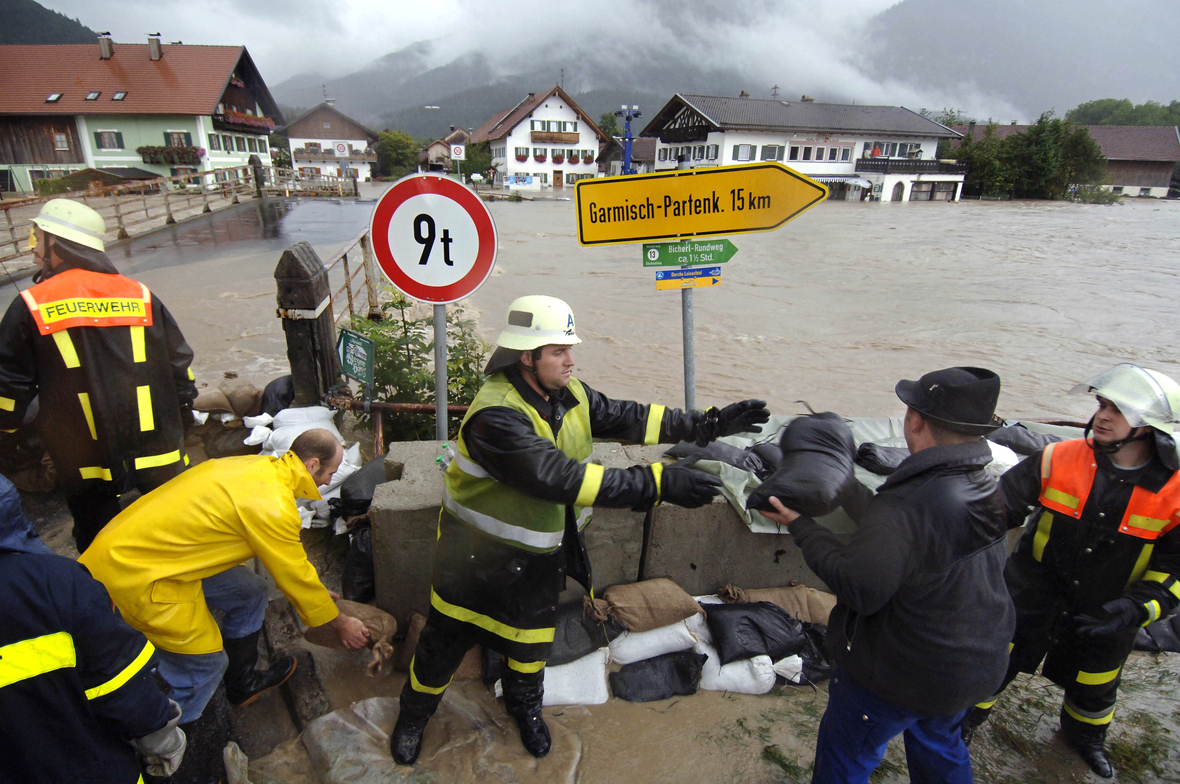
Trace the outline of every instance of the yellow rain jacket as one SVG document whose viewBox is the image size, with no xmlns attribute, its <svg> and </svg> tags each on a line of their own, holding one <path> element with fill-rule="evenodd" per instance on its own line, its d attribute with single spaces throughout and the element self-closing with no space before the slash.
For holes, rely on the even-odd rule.
<svg viewBox="0 0 1180 784">
<path fill-rule="evenodd" d="M 306 556 L 300 537 L 301 524 L 294 498 L 320 499 L 318 489 L 302 462 L 292 451 L 281 457 L 246 456 L 211 460 L 189 470 L 139 499 L 108 524 L 79 559 L 106 588 L 125 620 L 163 650 L 184 654 L 214 653 L 222 649 L 221 634 L 206 605 L 201 580 L 258 557 L 309 627 L 331 622 L 339 612 Z"/>
</svg>

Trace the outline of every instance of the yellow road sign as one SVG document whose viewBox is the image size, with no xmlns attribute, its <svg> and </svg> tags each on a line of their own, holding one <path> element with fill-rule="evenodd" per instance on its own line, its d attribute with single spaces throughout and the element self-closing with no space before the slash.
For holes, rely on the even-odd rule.
<svg viewBox="0 0 1180 784">
<path fill-rule="evenodd" d="M 657 280 L 656 285 L 657 290 L 666 290 L 673 289 L 675 290 L 700 287 L 708 287 L 720 285 L 721 279 L 718 275 L 718 277 L 698 277 L 663 280 Z"/>
<path fill-rule="evenodd" d="M 649 241 L 685 237 L 767 231 L 776 229 L 826 197 L 828 192 L 825 186 L 775 161 L 702 169 L 684 170 L 579 181 L 576 186 L 578 236 L 580 244 L 591 245 Z"/>
</svg>

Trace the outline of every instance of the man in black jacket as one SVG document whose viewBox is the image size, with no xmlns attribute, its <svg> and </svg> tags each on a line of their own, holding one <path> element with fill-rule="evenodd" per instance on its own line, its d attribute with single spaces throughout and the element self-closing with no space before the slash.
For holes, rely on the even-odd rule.
<svg viewBox="0 0 1180 784">
<path fill-rule="evenodd" d="M 843 507 L 860 525 L 847 545 L 818 524 L 771 499 L 778 512 L 763 514 L 789 527 L 810 569 L 834 591 L 838 600 L 830 618 L 826 642 L 837 664 L 829 689 L 829 702 L 819 728 L 813 782 L 865 782 L 879 763 L 889 740 L 903 731 L 911 781 L 971 783 L 971 762 L 957 727 L 969 707 L 994 691 L 1004 676 L 1015 615 L 1003 578 L 1007 549 L 1002 501 L 996 481 L 984 471 L 992 455 L 983 435 L 990 432 L 1001 382 L 996 374 L 980 368 L 956 367 L 925 374 L 918 382 L 901 380 L 895 390 L 907 407 L 903 429 L 911 454 L 873 495 L 855 481 Z"/>
</svg>

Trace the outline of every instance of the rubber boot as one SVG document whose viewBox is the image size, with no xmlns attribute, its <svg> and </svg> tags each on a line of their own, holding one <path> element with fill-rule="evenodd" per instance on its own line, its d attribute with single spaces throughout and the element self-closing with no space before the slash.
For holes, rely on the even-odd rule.
<svg viewBox="0 0 1180 784">
<path fill-rule="evenodd" d="M 992 708 L 981 708 L 976 705 L 968 709 L 964 718 L 959 726 L 960 732 L 965 745 L 970 746 L 976 731 L 986 722 L 990 715 Z"/>
<path fill-rule="evenodd" d="M 413 690 L 408 680 L 401 693 L 399 714 L 390 741 L 392 758 L 399 765 L 413 765 L 418 759 L 421 749 L 425 728 L 441 701 L 441 695 L 424 694 Z"/>
<path fill-rule="evenodd" d="M 507 712 L 518 722 L 522 743 L 527 751 L 533 756 L 539 758 L 546 756 L 551 748 L 551 735 L 542 715 L 543 695 L 543 669 L 538 673 L 526 675 L 518 674 L 506 669 L 502 681 Z"/>
<path fill-rule="evenodd" d="M 228 665 L 223 678 L 226 688 L 227 699 L 233 706 L 243 706 L 251 703 L 262 693 L 283 683 L 293 675 L 297 665 L 295 658 L 291 656 L 285 656 L 273 663 L 267 671 L 256 669 L 260 630 L 241 638 L 223 640 L 224 649 L 228 658 Z"/>
<path fill-rule="evenodd" d="M 1076 721 L 1063 710 L 1061 716 L 1063 737 L 1068 746 L 1077 752 L 1095 774 L 1103 778 L 1113 778 L 1113 768 L 1104 748 L 1104 744 L 1108 725 L 1090 725 Z"/>
</svg>

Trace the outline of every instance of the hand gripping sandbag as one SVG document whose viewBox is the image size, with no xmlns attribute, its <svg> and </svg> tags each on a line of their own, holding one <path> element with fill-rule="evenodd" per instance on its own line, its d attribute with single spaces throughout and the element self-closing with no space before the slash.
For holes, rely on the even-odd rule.
<svg viewBox="0 0 1180 784">
<path fill-rule="evenodd" d="M 826 515 L 839 506 L 841 491 L 852 481 L 856 448 L 852 433 L 844 419 L 835 413 L 827 412 L 795 418 L 786 426 L 780 441 L 783 456 L 778 468 L 771 477 L 754 490 L 747 500 L 746 508 L 752 510 L 774 511 L 768 499 L 774 495 L 787 507 L 801 514 L 813 517 Z"/>
<path fill-rule="evenodd" d="M 781 608 L 769 602 L 710 605 L 705 606 L 708 624 L 723 665 L 760 655 L 768 655 L 773 662 L 802 651 L 806 643 L 806 636 L 801 622 L 791 617 Z"/>
<path fill-rule="evenodd" d="M 608 676 L 613 696 L 632 702 L 649 702 L 681 695 L 691 695 L 698 691 L 706 655 L 687 650 L 629 664 Z"/>
</svg>

